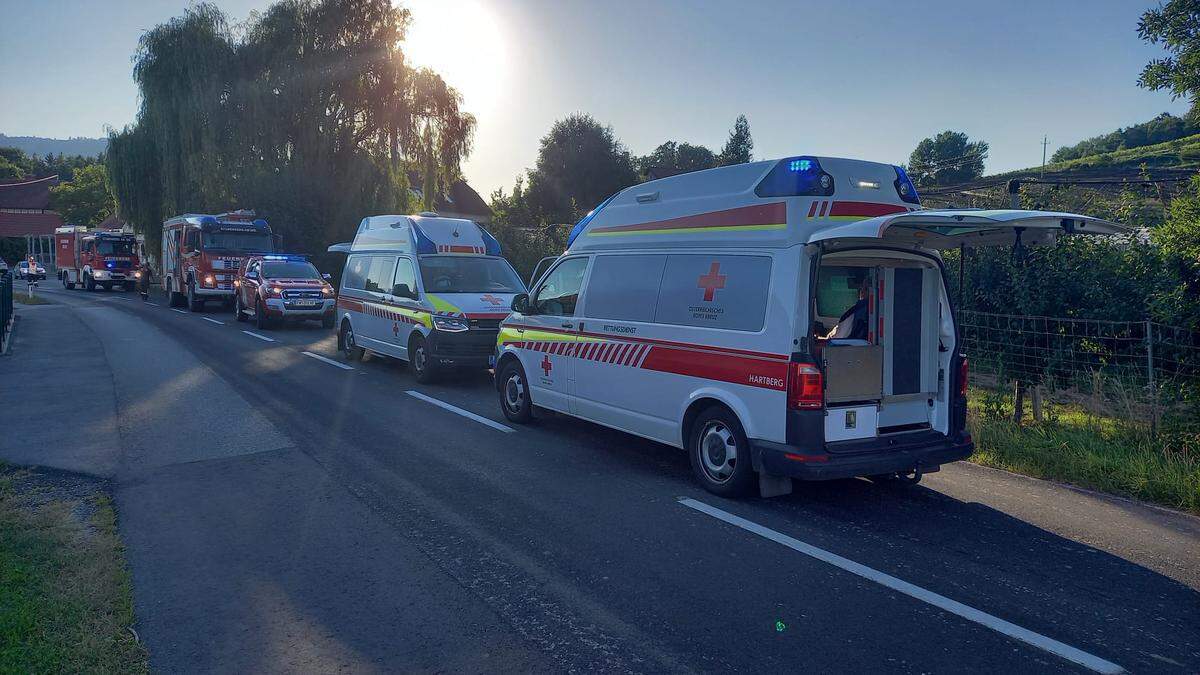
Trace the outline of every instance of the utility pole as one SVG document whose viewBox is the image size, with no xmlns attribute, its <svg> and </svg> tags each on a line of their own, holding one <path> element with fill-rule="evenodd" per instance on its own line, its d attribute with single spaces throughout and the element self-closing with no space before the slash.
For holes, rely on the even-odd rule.
<svg viewBox="0 0 1200 675">
<path fill-rule="evenodd" d="M 1044 177 L 1045 166 L 1046 162 L 1046 154 L 1048 143 L 1048 139 L 1045 134 L 1042 142 L 1043 148 L 1043 156 L 1041 170 L 1041 177 Z"/>
</svg>

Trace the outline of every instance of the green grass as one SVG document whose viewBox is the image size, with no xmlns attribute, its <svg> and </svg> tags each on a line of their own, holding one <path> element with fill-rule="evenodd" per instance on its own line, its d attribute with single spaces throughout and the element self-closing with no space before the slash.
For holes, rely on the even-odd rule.
<svg viewBox="0 0 1200 675">
<path fill-rule="evenodd" d="M 115 525 L 115 513 L 106 495 L 93 496 L 96 508 L 87 526 L 73 515 L 74 503 L 57 502 L 36 506 L 14 493 L 12 475 L 0 467 L 0 673 L 148 673 L 147 655 L 128 628 L 134 621 L 131 587 Z"/>
<path fill-rule="evenodd" d="M 1093 414 L 1074 406 L 1049 406 L 1046 420 L 1040 423 L 1029 420 L 1018 426 L 1011 421 L 1012 408 L 1011 397 L 973 390 L 968 425 L 977 447 L 972 462 L 1040 478 L 1046 478 L 1193 512 L 1200 513 L 1200 441 L 1193 432 L 1162 432 L 1152 436 L 1144 427 Z"/>
<path fill-rule="evenodd" d="M 1045 167 L 1045 172 L 1061 172 L 1102 167 L 1139 167 L 1143 164 L 1150 168 L 1158 167 L 1183 169 L 1200 167 L 1200 134 L 1156 144 L 1087 156 L 1065 161 L 1048 163 Z M 988 176 L 988 178 L 1007 178 L 1041 172 L 1040 166 Z"/>
<path fill-rule="evenodd" d="M 20 305 L 40 305 L 51 304 L 49 301 L 36 294 L 31 296 L 25 291 L 19 291 L 14 288 L 13 297 L 14 303 Z"/>
</svg>

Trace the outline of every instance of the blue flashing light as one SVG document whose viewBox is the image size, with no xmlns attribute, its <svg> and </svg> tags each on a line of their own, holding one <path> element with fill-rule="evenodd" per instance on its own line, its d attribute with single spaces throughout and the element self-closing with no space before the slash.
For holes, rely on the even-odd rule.
<svg viewBox="0 0 1200 675">
<path fill-rule="evenodd" d="M 905 202 L 913 204 L 920 205 L 919 195 L 914 185 L 911 181 L 902 167 L 894 166 L 897 176 L 894 183 L 898 196 Z"/>
<path fill-rule="evenodd" d="M 831 196 L 834 192 L 834 178 L 822 169 L 818 160 L 813 157 L 801 156 L 781 159 L 755 188 L 755 194 L 761 197 L 816 196 Z"/>
<path fill-rule="evenodd" d="M 300 262 L 306 262 L 309 260 L 309 256 L 305 254 L 272 254 L 268 255 L 263 255 L 262 259 L 266 261 L 277 261 Z"/>
<path fill-rule="evenodd" d="M 485 254 L 493 256 L 501 256 L 501 246 L 497 239 L 484 228 L 478 225 L 485 245 Z"/>
<path fill-rule="evenodd" d="M 269 227 L 267 222 L 263 219 L 256 219 L 252 221 L 253 226 L 254 225 L 265 229 Z"/>
<path fill-rule="evenodd" d="M 577 237 L 584 231 L 591 220 L 617 196 L 621 193 L 619 192 L 612 195 L 606 199 L 577 222 L 570 232 L 567 244 L 568 250 Z"/>
<path fill-rule="evenodd" d="M 209 215 L 200 217 L 200 225 L 217 225 L 220 223 L 216 217 Z"/>
<path fill-rule="evenodd" d="M 106 261 L 105 266 L 110 269 L 111 269 L 115 267 L 115 262 L 110 261 Z"/>
<path fill-rule="evenodd" d="M 412 232 L 415 240 L 417 254 L 434 254 L 438 252 L 436 244 L 426 235 L 422 231 L 415 221 L 413 221 L 411 227 Z"/>
</svg>

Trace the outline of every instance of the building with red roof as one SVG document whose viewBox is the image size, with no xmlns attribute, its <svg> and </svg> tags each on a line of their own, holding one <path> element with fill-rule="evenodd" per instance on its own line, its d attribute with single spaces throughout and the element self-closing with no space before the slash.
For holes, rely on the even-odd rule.
<svg viewBox="0 0 1200 675">
<path fill-rule="evenodd" d="M 0 180 L 0 237 L 23 237 L 26 241 L 26 250 L 35 255 L 38 261 L 49 269 L 53 267 L 54 249 L 53 235 L 56 228 L 65 224 L 60 215 L 49 208 L 50 188 L 59 184 L 58 175 L 37 178 Z"/>
</svg>

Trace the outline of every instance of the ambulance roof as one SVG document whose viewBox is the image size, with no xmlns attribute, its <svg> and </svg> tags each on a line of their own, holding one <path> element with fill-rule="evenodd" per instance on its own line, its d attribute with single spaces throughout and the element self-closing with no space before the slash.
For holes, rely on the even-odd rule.
<svg viewBox="0 0 1200 675">
<path fill-rule="evenodd" d="M 329 251 L 344 252 L 360 252 L 379 251 L 427 254 L 497 256 L 501 254 L 499 242 L 483 228 L 472 220 L 442 217 L 427 212 L 419 215 L 383 215 L 366 217 L 361 222 L 353 241 L 350 245 L 338 244 L 329 247 Z"/>
<path fill-rule="evenodd" d="M 676 247 L 784 247 L 807 242 L 816 231 L 851 221 L 919 209 L 916 192 L 901 168 L 888 164 L 841 158 L 798 156 L 704 170 L 651 181 L 625 189 L 598 207 L 574 227 L 567 246 L 570 252 L 614 249 Z"/>
</svg>

